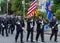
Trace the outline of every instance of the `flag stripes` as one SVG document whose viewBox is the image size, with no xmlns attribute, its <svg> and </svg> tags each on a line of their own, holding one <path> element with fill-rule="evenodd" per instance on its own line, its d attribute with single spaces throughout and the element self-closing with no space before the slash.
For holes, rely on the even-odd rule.
<svg viewBox="0 0 60 43">
<path fill-rule="evenodd" d="M 36 0 L 33 0 L 32 3 L 31 3 L 27 13 L 27 16 L 33 16 L 34 15 L 34 11 L 36 8 L 37 3 Z"/>
</svg>

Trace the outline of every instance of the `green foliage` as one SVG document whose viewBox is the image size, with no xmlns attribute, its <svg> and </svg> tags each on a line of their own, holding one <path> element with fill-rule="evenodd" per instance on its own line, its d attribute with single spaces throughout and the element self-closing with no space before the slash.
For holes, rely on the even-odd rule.
<svg viewBox="0 0 60 43">
<path fill-rule="evenodd" d="M 60 4 L 60 0 L 53 0 L 54 2 L 54 4 Z"/>
<path fill-rule="evenodd" d="M 30 2 L 33 0 L 25 0 L 25 13 L 27 16 L 28 9 L 30 6 Z"/>
<path fill-rule="evenodd" d="M 22 4 L 22 0 L 11 0 L 11 9 L 14 13 L 15 11 L 15 14 L 22 14 L 23 10 L 22 12 L 23 9 Z"/>
<path fill-rule="evenodd" d="M 16 11 L 15 15 L 20 15 L 24 16 L 22 14 L 24 13 L 21 11 Z"/>
<path fill-rule="evenodd" d="M 43 17 L 46 21 L 47 20 L 46 15 L 46 13 L 44 12 L 39 11 L 39 12 L 38 16 L 34 15 L 33 17 L 35 21 L 37 20 L 39 15 L 43 15 Z"/>
<path fill-rule="evenodd" d="M 33 0 L 25 0 L 26 3 L 29 3 Z"/>
<path fill-rule="evenodd" d="M 29 3 L 26 3 L 25 8 L 25 14 L 27 14 L 29 6 L 30 6 Z"/>
<path fill-rule="evenodd" d="M 1 0 L 0 6 L 3 7 L 6 5 L 7 1 L 8 0 Z"/>
<path fill-rule="evenodd" d="M 23 14 L 23 8 L 22 1 L 24 0 L 11 0 L 11 9 L 14 13 L 15 12 L 16 15 Z M 30 5 L 30 2 L 33 0 L 25 0 L 25 15 L 26 15 L 28 11 L 27 11 Z"/>
<path fill-rule="evenodd" d="M 5 12 L 4 8 L 4 6 L 5 8 L 7 4 L 7 0 L 0 0 L 0 2 L 1 12 L 0 13 L 5 13 L 4 10 Z"/>
<path fill-rule="evenodd" d="M 59 21 L 60 19 L 60 0 L 53 0 L 54 4 L 53 2 L 52 10 L 53 14 L 55 13 Z"/>
<path fill-rule="evenodd" d="M 54 4 L 53 2 L 52 10 L 54 14 L 56 11 L 56 10 L 60 9 L 60 0 L 53 0 Z"/>
<path fill-rule="evenodd" d="M 59 21 L 60 21 L 60 10 L 59 8 L 56 12 L 56 16 Z"/>
<path fill-rule="evenodd" d="M 57 9 L 60 9 L 60 6 L 58 4 L 54 4 L 52 7 L 53 14 L 54 13 L 55 13 Z"/>
</svg>

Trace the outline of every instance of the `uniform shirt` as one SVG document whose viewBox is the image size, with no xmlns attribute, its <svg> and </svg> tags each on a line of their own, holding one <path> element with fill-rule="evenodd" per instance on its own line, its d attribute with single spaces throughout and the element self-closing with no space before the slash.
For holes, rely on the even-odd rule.
<svg viewBox="0 0 60 43">
<path fill-rule="evenodd" d="M 14 18 L 11 17 L 10 20 L 12 26 L 16 25 L 15 24 Z"/>
<path fill-rule="evenodd" d="M 35 24 L 33 19 L 32 18 L 28 18 L 27 23 L 27 30 L 33 30 Z"/>
<path fill-rule="evenodd" d="M 0 28 L 2 23 L 2 18 L 0 16 Z"/>
<path fill-rule="evenodd" d="M 8 27 L 7 17 L 6 20 L 4 17 L 2 21 L 3 27 Z"/>
<path fill-rule="evenodd" d="M 24 21 L 21 17 L 21 19 L 17 18 L 16 22 L 17 30 L 24 30 L 21 28 L 25 26 Z"/>
<path fill-rule="evenodd" d="M 58 30 L 58 26 L 57 23 L 58 25 L 57 21 L 58 23 L 57 19 L 52 19 L 52 21 L 50 23 L 51 28 L 54 30 Z"/>
<path fill-rule="evenodd" d="M 37 30 L 44 30 L 44 21 L 40 19 L 39 19 L 36 21 L 37 25 Z"/>
</svg>

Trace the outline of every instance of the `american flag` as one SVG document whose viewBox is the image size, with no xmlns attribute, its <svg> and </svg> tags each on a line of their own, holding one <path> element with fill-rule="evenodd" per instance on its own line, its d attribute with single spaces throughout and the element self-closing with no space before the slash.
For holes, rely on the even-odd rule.
<svg viewBox="0 0 60 43">
<path fill-rule="evenodd" d="M 34 11 L 36 8 L 37 3 L 36 0 L 32 0 L 32 1 L 28 10 L 27 15 L 28 16 L 33 16 L 34 15 Z"/>
</svg>

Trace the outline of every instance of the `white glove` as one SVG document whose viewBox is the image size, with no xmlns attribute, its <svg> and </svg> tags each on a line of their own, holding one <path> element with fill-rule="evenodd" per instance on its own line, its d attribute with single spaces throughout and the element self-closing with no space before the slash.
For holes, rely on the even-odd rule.
<svg viewBox="0 0 60 43">
<path fill-rule="evenodd" d="M 18 21 L 15 23 L 20 24 L 20 22 Z"/>
<path fill-rule="evenodd" d="M 30 27 L 33 28 L 33 26 L 34 25 L 30 24 Z"/>
<path fill-rule="evenodd" d="M 21 28 L 24 30 L 24 27 Z"/>
<path fill-rule="evenodd" d="M 41 21 L 42 25 L 44 25 L 43 20 L 42 23 Z"/>
<path fill-rule="evenodd" d="M 33 20 L 32 18 L 31 23 Z"/>
<path fill-rule="evenodd" d="M 3 27 L 5 27 L 4 24 Z"/>
<path fill-rule="evenodd" d="M 58 24 L 58 22 L 55 23 Z"/>
<path fill-rule="evenodd" d="M 2 27 L 6 27 L 2 24 L 1 23 Z"/>
<path fill-rule="evenodd" d="M 52 28 L 54 28 L 53 26 Z"/>
</svg>

